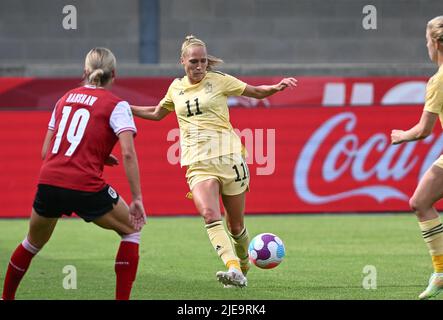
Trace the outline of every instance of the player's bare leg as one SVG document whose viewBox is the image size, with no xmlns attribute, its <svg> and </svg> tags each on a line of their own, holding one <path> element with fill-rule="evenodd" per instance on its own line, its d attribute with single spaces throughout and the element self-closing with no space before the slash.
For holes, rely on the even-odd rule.
<svg viewBox="0 0 443 320">
<path fill-rule="evenodd" d="M 214 179 L 208 179 L 198 183 L 193 187 L 192 192 L 194 202 L 197 209 L 204 220 L 210 241 L 221 259 L 228 268 L 228 272 L 220 271 L 216 273 L 218 280 L 224 284 L 227 284 L 241 287 L 246 286 L 247 282 L 241 271 L 239 261 L 234 251 L 228 235 L 223 225 L 219 202 L 219 198 L 220 188 L 218 180 Z"/>
<path fill-rule="evenodd" d="M 438 213 L 433 206 L 435 202 L 443 197 L 443 169 L 437 166 L 433 165 L 425 174 L 418 185 L 410 201 L 411 208 L 415 210 L 423 237 L 429 249 L 434 268 L 434 272 L 431 276 L 428 286 L 425 291 L 419 295 L 419 299 L 427 299 L 437 296 L 443 289 L 443 226 Z"/>
<path fill-rule="evenodd" d="M 23 241 L 15 250 L 12 255 L 9 263 L 5 278 L 2 296 L 3 300 L 11 300 L 15 299 L 15 295 L 18 287 L 21 281 L 29 267 L 33 257 L 34 257 L 49 240 L 57 223 L 58 218 L 47 218 L 40 216 L 32 209 L 28 235 Z"/>
<path fill-rule="evenodd" d="M 192 191 L 192 195 L 194 203 L 198 211 L 203 218 L 206 225 L 222 220 L 219 202 L 219 198 L 220 186 L 218 180 L 214 179 L 208 179 L 198 183 L 193 187 Z"/>
<path fill-rule="evenodd" d="M 137 232 L 131 222 L 129 211 L 129 207 L 121 196 L 120 196 L 118 201 L 112 210 L 98 218 L 92 221 L 97 225 L 105 229 L 113 230 L 122 236 L 135 233 Z"/>
<path fill-rule="evenodd" d="M 248 255 L 249 235 L 244 223 L 244 214 L 245 206 L 246 192 L 240 193 L 242 194 L 232 196 L 224 195 L 222 197 L 223 204 L 225 209 L 227 226 L 234 245 L 234 248 L 237 256 L 240 260 L 241 270 L 245 276 L 250 268 L 249 256 Z"/>
<path fill-rule="evenodd" d="M 28 238 L 29 241 L 32 245 L 41 249 L 49 240 L 53 232 L 58 221 L 58 218 L 48 218 L 41 216 L 36 213 L 34 209 L 32 209 Z"/>
<path fill-rule="evenodd" d="M 116 300 L 126 300 L 130 298 L 133 282 L 135 281 L 139 259 L 139 246 L 141 233 L 135 229 L 131 221 L 129 208 L 121 196 L 118 202 L 111 211 L 93 221 L 94 223 L 103 228 L 116 231 L 122 238 L 115 261 L 116 285 Z"/>
</svg>

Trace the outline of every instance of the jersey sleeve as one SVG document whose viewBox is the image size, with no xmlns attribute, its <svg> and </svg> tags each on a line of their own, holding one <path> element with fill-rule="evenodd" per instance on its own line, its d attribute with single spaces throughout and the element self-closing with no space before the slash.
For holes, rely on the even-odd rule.
<svg viewBox="0 0 443 320">
<path fill-rule="evenodd" d="M 430 79 L 428 83 L 426 88 L 426 92 L 425 105 L 424 110 L 430 112 L 439 114 L 443 112 L 443 72 L 438 72 L 435 76 Z"/>
<path fill-rule="evenodd" d="M 54 108 L 52 113 L 51 116 L 50 120 L 48 124 L 48 129 L 51 130 L 55 130 L 55 114 L 56 108 Z"/>
<path fill-rule="evenodd" d="M 243 93 L 245 89 L 247 84 L 244 82 L 230 75 L 226 74 L 224 76 L 220 76 L 223 82 L 224 94 L 227 96 L 239 96 Z"/>
<path fill-rule="evenodd" d="M 56 120 L 55 121 L 55 116 L 56 110 L 58 105 L 61 100 L 60 98 L 55 105 L 52 112 L 50 120 L 48 124 L 48 129 L 51 130 L 55 130 Z"/>
<path fill-rule="evenodd" d="M 120 101 L 115 107 L 110 117 L 110 125 L 116 135 L 118 135 L 122 132 L 127 131 L 132 131 L 135 133 L 137 132 L 130 106 L 127 101 Z"/>
<path fill-rule="evenodd" d="M 175 82 L 173 82 L 168 89 L 168 90 L 164 98 L 159 103 L 161 106 L 169 111 L 173 111 L 175 110 L 175 106 L 172 98 L 172 94 L 174 83 Z"/>
</svg>

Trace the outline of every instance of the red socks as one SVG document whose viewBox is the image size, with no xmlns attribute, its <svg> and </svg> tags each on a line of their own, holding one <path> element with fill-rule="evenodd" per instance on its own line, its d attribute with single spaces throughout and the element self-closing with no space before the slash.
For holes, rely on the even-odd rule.
<svg viewBox="0 0 443 320">
<path fill-rule="evenodd" d="M 133 283 L 135 281 L 139 258 L 139 244 L 131 241 L 122 241 L 117 254 L 115 263 L 116 283 L 116 300 L 129 300 Z M 12 254 L 5 277 L 2 298 L 5 300 L 11 300 L 15 299 L 15 295 L 18 287 L 30 264 L 32 259 L 39 250 L 39 249 L 33 246 L 25 239 L 22 244 L 19 245 Z M 140 234 L 128 235 L 128 238 L 132 237 L 136 241 Z"/>
<path fill-rule="evenodd" d="M 132 289 L 132 285 L 135 280 L 136 276 L 139 258 L 139 244 L 137 243 L 126 241 L 121 241 L 119 249 L 117 255 L 115 264 L 116 282 L 116 300 L 128 300 Z"/>
<path fill-rule="evenodd" d="M 26 249 L 23 244 L 19 244 L 19 245 L 13 253 L 10 260 L 6 274 L 5 278 L 3 291 L 2 298 L 5 300 L 14 300 L 16 291 L 31 262 L 32 258 L 35 256 L 36 252 L 34 254 Z"/>
</svg>

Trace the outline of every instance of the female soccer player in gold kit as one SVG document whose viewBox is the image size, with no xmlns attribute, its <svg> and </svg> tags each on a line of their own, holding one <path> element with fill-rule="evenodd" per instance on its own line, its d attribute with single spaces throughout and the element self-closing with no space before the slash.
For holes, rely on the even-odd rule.
<svg viewBox="0 0 443 320">
<path fill-rule="evenodd" d="M 134 115 L 148 120 L 161 120 L 171 112 L 175 111 L 180 129 L 181 165 L 187 167 L 186 176 L 195 206 L 204 220 L 210 241 L 218 254 L 228 268 L 227 272 L 219 271 L 215 275 L 224 286 L 234 286 L 243 287 L 247 285 L 246 274 L 249 268 L 248 253 L 249 236 L 244 224 L 245 194 L 249 185 L 249 172 L 243 157 L 241 139 L 236 135 L 230 122 L 227 101 L 229 96 L 246 96 L 261 99 L 288 88 L 296 86 L 296 78 L 286 78 L 274 85 L 251 86 L 229 75 L 213 70 L 214 65 L 223 61 L 207 54 L 205 43 L 193 36 L 187 36 L 181 48 L 181 62 L 186 74 L 182 79 L 174 79 L 165 96 L 156 107 L 147 107 L 131 106 Z M 224 206 L 228 232 L 224 229 L 219 202 L 220 194 Z"/>
<path fill-rule="evenodd" d="M 411 208 L 415 211 L 423 237 L 428 246 L 431 257 L 433 262 L 434 272 L 431 276 L 428 287 L 419 296 L 420 299 L 427 299 L 435 296 L 443 290 L 443 226 L 439 214 L 434 207 L 434 204 L 443 197 L 443 155 L 441 155 L 428 170 L 421 179 L 410 201 Z M 437 64 L 439 68 L 437 72 L 428 82 L 426 90 L 426 97 L 424 109 L 419 122 L 413 127 L 407 131 L 399 130 L 392 130 L 391 139 L 393 144 L 423 139 L 430 135 L 438 117 L 443 126 L 443 16 L 439 16 L 429 21 L 426 30 L 426 36 L 428 53 L 431 60 Z"/>
</svg>

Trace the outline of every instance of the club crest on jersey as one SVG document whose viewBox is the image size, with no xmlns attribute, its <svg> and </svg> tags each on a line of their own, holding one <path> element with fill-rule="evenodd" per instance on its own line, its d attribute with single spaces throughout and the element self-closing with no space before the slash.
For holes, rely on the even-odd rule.
<svg viewBox="0 0 443 320">
<path fill-rule="evenodd" d="M 115 190 L 110 186 L 109 185 L 108 191 L 109 195 L 114 199 L 118 198 L 117 197 L 117 194 Z"/>
<path fill-rule="evenodd" d="M 210 83 L 206 83 L 205 86 L 205 92 L 206 94 L 211 93 L 212 93 L 212 84 Z"/>
</svg>

